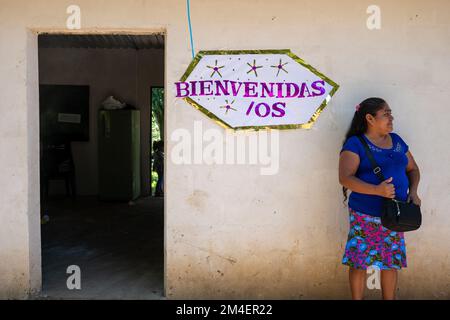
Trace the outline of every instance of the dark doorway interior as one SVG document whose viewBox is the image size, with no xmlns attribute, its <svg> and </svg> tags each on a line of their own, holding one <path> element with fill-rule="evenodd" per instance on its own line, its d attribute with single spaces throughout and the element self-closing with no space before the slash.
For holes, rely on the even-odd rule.
<svg viewBox="0 0 450 320">
<path fill-rule="evenodd" d="M 164 197 L 153 197 L 151 191 L 151 134 L 152 130 L 149 86 L 161 87 L 163 83 L 164 58 L 164 37 L 159 35 L 64 35 L 39 35 L 40 123 L 41 219 L 43 299 L 162 299 L 164 294 Z M 73 288 L 74 276 L 73 266 L 79 268 L 80 288 Z M 109 96 L 121 103 L 105 111 L 107 104 L 103 103 Z"/>
</svg>

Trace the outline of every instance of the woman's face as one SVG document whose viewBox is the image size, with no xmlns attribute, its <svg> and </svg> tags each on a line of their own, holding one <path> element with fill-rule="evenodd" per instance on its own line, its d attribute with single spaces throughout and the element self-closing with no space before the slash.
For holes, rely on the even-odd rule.
<svg viewBox="0 0 450 320">
<path fill-rule="evenodd" d="M 392 115 L 392 111 L 387 103 L 385 105 L 382 109 L 378 110 L 375 117 L 371 115 L 367 115 L 368 117 L 367 119 L 370 125 L 377 131 L 381 133 L 386 134 L 393 131 L 393 121 L 394 119 Z"/>
</svg>

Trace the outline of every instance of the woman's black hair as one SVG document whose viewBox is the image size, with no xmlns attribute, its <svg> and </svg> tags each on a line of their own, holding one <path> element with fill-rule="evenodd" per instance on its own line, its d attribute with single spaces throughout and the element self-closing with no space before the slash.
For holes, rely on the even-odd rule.
<svg viewBox="0 0 450 320">
<path fill-rule="evenodd" d="M 385 100 L 380 98 L 372 97 L 366 99 L 359 104 L 359 109 L 355 111 L 351 124 L 346 134 L 343 144 L 351 137 L 361 135 L 367 132 L 368 126 L 366 118 L 367 113 L 373 115 L 371 116 L 376 116 L 376 113 L 383 108 L 386 104 Z M 347 198 L 347 188 L 343 187 L 344 203 L 346 202 Z"/>
</svg>

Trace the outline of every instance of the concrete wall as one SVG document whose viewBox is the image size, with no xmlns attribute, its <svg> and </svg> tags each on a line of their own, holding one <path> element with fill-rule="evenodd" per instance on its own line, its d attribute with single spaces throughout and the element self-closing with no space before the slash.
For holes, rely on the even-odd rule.
<svg viewBox="0 0 450 320">
<path fill-rule="evenodd" d="M 101 107 L 101 103 L 107 96 L 112 95 L 118 99 L 133 105 L 141 111 L 141 187 L 143 195 L 148 195 L 150 191 L 150 136 L 150 86 L 164 86 L 164 50 L 102 49 L 65 49 L 41 48 L 39 52 L 39 80 L 41 84 L 57 84 L 90 85 L 90 106 L 89 119 L 90 139 L 86 142 L 73 142 L 72 146 L 76 170 L 77 193 L 81 195 L 96 195 L 98 191 L 97 135 L 98 119 L 98 111 Z M 65 193 L 64 181 L 52 181 L 50 185 L 51 193 Z"/>
<path fill-rule="evenodd" d="M 382 96 L 389 102 L 395 117 L 395 130 L 407 141 L 422 171 L 422 179 L 419 189 L 423 204 L 424 224 L 420 230 L 406 235 L 409 267 L 400 272 L 400 298 L 450 299 L 450 216 L 447 211 L 450 206 L 450 172 L 445 167 L 450 161 L 448 141 L 450 114 L 447 109 L 448 92 L 450 3 L 444 0 L 422 1 L 376 1 L 382 11 L 382 29 L 370 32 L 366 27 L 367 7 L 372 1 L 347 0 L 339 1 L 224 1 L 192 0 L 191 12 L 196 50 L 289 48 L 342 86 L 311 130 L 280 131 L 280 170 L 276 176 L 260 176 L 258 166 L 180 165 L 167 161 L 165 211 L 166 294 L 170 298 L 240 298 L 348 298 L 347 269 L 339 264 L 347 232 L 347 214 L 337 177 L 338 153 L 356 103 L 369 96 Z M 30 290 L 39 288 L 38 168 L 37 55 L 35 31 L 65 30 L 67 1 L 2 1 L 0 20 L 1 141 L 0 170 L 0 273 L 0 297 L 25 297 Z M 142 32 L 165 30 L 167 34 L 165 77 L 166 87 L 171 88 L 184 72 L 191 59 L 184 1 L 108 1 L 78 0 L 82 13 L 82 32 L 123 31 Z M 175 99 L 173 90 L 169 89 L 166 98 L 166 138 L 177 128 L 192 130 L 194 120 L 202 120 L 203 130 L 219 127 L 183 101 Z M 169 158 L 174 142 L 168 141 Z"/>
</svg>

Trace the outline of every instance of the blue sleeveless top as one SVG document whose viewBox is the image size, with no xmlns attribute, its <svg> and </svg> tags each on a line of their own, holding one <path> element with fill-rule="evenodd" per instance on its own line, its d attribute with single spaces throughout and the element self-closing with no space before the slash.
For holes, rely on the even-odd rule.
<svg viewBox="0 0 450 320">
<path fill-rule="evenodd" d="M 409 181 L 406 172 L 408 161 L 406 154 L 409 148 L 400 136 L 394 133 L 390 133 L 393 143 L 393 147 L 389 149 L 380 148 L 375 145 L 364 135 L 362 136 L 367 142 L 370 149 L 376 161 L 381 168 L 383 174 L 386 180 L 391 176 L 393 179 L 391 183 L 395 185 L 395 199 L 403 201 L 407 200 L 408 195 Z M 350 151 L 358 155 L 360 159 L 360 163 L 355 176 L 365 182 L 376 185 L 380 184 L 379 178 L 373 173 L 373 169 L 367 156 L 363 145 L 357 136 L 351 136 L 344 144 L 341 151 Z M 363 213 L 373 216 L 380 217 L 384 198 L 380 196 L 351 192 L 349 199 L 348 206 L 354 210 Z"/>
</svg>

